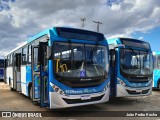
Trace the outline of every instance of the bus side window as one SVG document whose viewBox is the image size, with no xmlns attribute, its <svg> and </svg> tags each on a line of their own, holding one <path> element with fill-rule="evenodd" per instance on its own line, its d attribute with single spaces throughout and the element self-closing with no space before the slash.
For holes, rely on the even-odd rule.
<svg viewBox="0 0 160 120">
<path fill-rule="evenodd" d="M 38 48 L 35 48 L 34 51 L 33 55 L 34 53 L 34 59 L 33 57 L 34 61 L 33 60 L 34 67 L 34 71 L 39 71 L 40 65 L 40 63 L 38 61 Z"/>
<path fill-rule="evenodd" d="M 10 66 L 9 65 L 9 59 L 7 55 L 6 63 L 6 67 Z"/>
<path fill-rule="evenodd" d="M 26 65 L 27 61 L 27 45 L 26 47 L 22 49 L 22 65 Z"/>
<path fill-rule="evenodd" d="M 7 56 L 7 65 L 9 68 L 9 56 Z"/>
<path fill-rule="evenodd" d="M 28 63 L 31 63 L 31 45 L 29 45 L 28 48 Z"/>
<path fill-rule="evenodd" d="M 12 55 L 10 55 L 10 66 L 12 66 Z"/>
<path fill-rule="evenodd" d="M 13 58 L 12 54 L 10 55 L 9 56 L 9 66 L 12 66 L 12 61 L 13 63 L 12 59 L 13 61 L 12 56 Z"/>
</svg>

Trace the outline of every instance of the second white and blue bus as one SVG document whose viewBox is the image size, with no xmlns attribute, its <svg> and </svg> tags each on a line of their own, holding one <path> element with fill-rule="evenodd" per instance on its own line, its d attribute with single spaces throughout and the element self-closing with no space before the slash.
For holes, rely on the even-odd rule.
<svg viewBox="0 0 160 120">
<path fill-rule="evenodd" d="M 85 105 L 101 103 L 105 102 L 109 100 L 109 94 L 110 89 L 109 86 L 110 82 L 109 69 L 109 51 L 107 42 L 103 34 L 91 31 L 72 28 L 58 27 L 53 27 L 42 32 L 34 36 L 30 39 L 26 41 L 23 45 L 19 46 L 13 50 L 5 56 L 6 62 L 5 68 L 6 74 L 5 78 L 6 78 L 5 82 L 10 86 L 11 90 L 18 91 L 27 96 L 31 98 L 32 101 L 38 103 L 43 107 L 47 107 L 51 109 L 62 108 Z"/>
<path fill-rule="evenodd" d="M 0 80 L 4 80 L 4 58 L 2 57 L 0 57 Z"/>
<path fill-rule="evenodd" d="M 153 78 L 153 87 L 152 85 L 153 89 L 160 89 L 160 52 L 153 52 L 154 61 L 154 65 Z"/>
<path fill-rule="evenodd" d="M 110 48 L 110 55 L 111 75 L 111 96 L 116 97 L 138 96 L 142 96 L 149 95 L 152 93 L 152 85 L 153 65 L 153 58 L 151 48 L 149 43 L 142 41 L 134 39 L 128 38 L 113 38 L 107 40 Z"/>
</svg>

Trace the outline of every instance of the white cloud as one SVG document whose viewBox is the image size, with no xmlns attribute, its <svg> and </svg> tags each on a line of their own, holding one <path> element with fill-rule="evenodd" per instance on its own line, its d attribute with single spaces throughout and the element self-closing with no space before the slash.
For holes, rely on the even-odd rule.
<svg viewBox="0 0 160 120">
<path fill-rule="evenodd" d="M 137 39 L 142 40 L 145 38 L 142 36 Z"/>
<path fill-rule="evenodd" d="M 100 27 L 100 32 L 104 33 L 108 37 L 118 37 L 116 36 L 125 37 L 130 37 L 131 34 L 138 31 L 143 32 L 147 32 L 151 29 L 160 25 L 160 0 L 133 0 L 135 1 L 127 0 L 119 0 L 118 2 L 114 2 L 111 7 L 106 5 L 106 0 L 63 0 L 59 1 L 55 0 L 39 0 L 37 3 L 37 0 L 29 0 L 25 1 L 19 0 L 14 3 L 9 3 L 11 7 L 11 11 L 1 11 L 0 14 L 1 17 L 0 22 L 0 38 L 1 36 L 0 45 L 0 55 L 3 55 L 4 52 L 14 48 L 20 43 L 26 40 L 28 35 L 33 35 L 47 28 L 54 26 L 69 26 L 81 28 L 81 24 L 80 17 L 86 17 L 85 29 L 94 30 L 96 31 L 96 24 L 91 21 L 95 20 L 99 20 L 103 23 Z"/>
</svg>

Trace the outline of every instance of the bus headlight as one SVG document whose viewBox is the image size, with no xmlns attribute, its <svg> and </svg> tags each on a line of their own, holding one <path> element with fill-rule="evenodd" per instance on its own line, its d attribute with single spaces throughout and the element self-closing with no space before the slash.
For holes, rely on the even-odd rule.
<svg viewBox="0 0 160 120">
<path fill-rule="evenodd" d="M 117 78 L 118 82 L 123 86 L 125 86 L 127 85 L 123 82 L 125 81 L 120 80 L 122 79 Z"/>
<path fill-rule="evenodd" d="M 152 84 L 152 79 L 150 79 L 148 83 L 146 85 L 148 86 Z"/>
<path fill-rule="evenodd" d="M 63 90 L 62 90 L 57 86 L 50 82 L 50 84 L 54 91 L 62 95 L 64 95 L 65 94 Z"/>
<path fill-rule="evenodd" d="M 105 87 L 104 90 L 104 91 L 108 89 L 110 86 L 110 80 Z"/>
</svg>

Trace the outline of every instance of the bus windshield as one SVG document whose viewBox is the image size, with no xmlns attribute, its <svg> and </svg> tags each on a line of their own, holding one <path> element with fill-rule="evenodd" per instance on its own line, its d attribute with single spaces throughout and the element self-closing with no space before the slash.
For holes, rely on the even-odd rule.
<svg viewBox="0 0 160 120">
<path fill-rule="evenodd" d="M 4 60 L 0 60 L 0 68 L 4 68 Z"/>
<path fill-rule="evenodd" d="M 107 52 L 107 48 L 106 46 L 94 45 L 81 44 L 71 43 L 60 43 L 56 42 L 58 43 L 54 43 L 54 58 L 53 56 L 54 62 L 54 68 L 56 75 L 63 77 L 74 78 L 85 78 L 100 77 L 104 76 L 104 78 L 107 74 L 108 69 L 107 65 L 108 63 Z"/>
<path fill-rule="evenodd" d="M 122 72 L 126 74 L 143 76 L 148 76 L 152 74 L 153 68 L 153 60 L 152 53 L 147 51 L 137 50 L 130 48 L 126 49 L 121 49 L 120 52 L 121 69 Z"/>
</svg>

